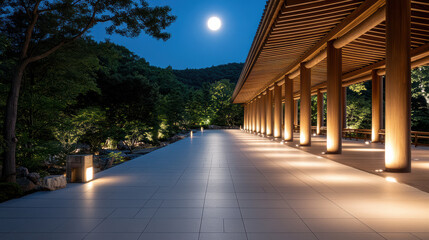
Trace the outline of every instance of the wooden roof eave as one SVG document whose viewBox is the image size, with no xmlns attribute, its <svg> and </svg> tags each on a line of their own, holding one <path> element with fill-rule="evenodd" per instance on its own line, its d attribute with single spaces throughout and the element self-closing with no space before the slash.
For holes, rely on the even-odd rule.
<svg viewBox="0 0 429 240">
<path fill-rule="evenodd" d="M 354 11 L 349 15 L 340 23 L 330 31 L 318 42 L 307 50 L 301 57 L 297 59 L 291 64 L 281 70 L 277 76 L 271 80 L 257 92 L 254 94 L 257 95 L 281 79 L 286 75 L 296 70 L 301 62 L 305 62 L 311 59 L 318 54 L 325 48 L 328 41 L 335 39 L 343 35 L 348 31 L 352 29 L 363 21 L 372 14 L 379 8 L 385 4 L 385 0 L 366 0 Z M 253 56 L 249 55 L 244 68 L 234 92 L 232 99 L 233 103 L 239 93 L 259 54 L 262 48 L 259 48 L 259 52 L 252 52 Z M 264 42 L 269 32 L 269 29 L 265 29 Z M 254 44 L 251 45 L 254 50 L 253 46 L 257 40 L 255 37 Z M 275 23 L 275 19 L 272 19 L 271 23 Z M 250 59 L 253 62 L 249 62 Z M 260 39 L 259 43 L 261 43 Z"/>
<path fill-rule="evenodd" d="M 244 66 L 236 86 L 233 93 L 231 100 L 233 102 L 241 89 L 257 58 L 262 48 L 271 28 L 275 22 L 275 20 L 280 12 L 285 0 L 268 0 L 268 2 L 259 27 L 256 34 L 251 47 Z"/>
</svg>

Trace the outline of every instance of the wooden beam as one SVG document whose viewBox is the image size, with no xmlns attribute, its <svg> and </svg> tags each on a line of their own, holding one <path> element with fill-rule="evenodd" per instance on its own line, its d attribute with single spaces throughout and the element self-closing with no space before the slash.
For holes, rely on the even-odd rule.
<svg viewBox="0 0 429 240">
<path fill-rule="evenodd" d="M 359 69 L 343 74 L 343 81 L 348 80 L 364 75 L 370 75 L 372 70 L 375 69 L 384 69 L 386 64 L 386 60 L 382 60 L 380 61 L 375 63 Z M 429 44 L 426 44 L 411 50 L 411 58 L 413 61 L 424 58 L 424 57 L 429 56 Z"/>
<path fill-rule="evenodd" d="M 345 46 L 349 43 L 353 41 L 358 38 L 384 21 L 386 16 L 386 10 L 385 6 L 384 6 L 379 9 L 376 12 L 366 19 L 356 27 L 342 36 L 336 40 L 335 39 L 334 46 L 336 48 L 341 48 Z"/>
<path fill-rule="evenodd" d="M 325 48 L 328 41 L 338 38 L 373 14 L 377 9 L 384 5 L 385 0 L 366 0 L 354 11 L 349 15 L 339 24 L 333 29 L 321 40 L 316 44 L 304 53 L 304 55 L 297 59 L 291 64 L 284 68 L 272 80 L 258 91 L 255 93 L 258 94 L 263 91 L 269 86 L 275 82 L 282 79 L 286 75 L 294 71 L 299 67 L 300 63 L 310 60 Z"/>
</svg>

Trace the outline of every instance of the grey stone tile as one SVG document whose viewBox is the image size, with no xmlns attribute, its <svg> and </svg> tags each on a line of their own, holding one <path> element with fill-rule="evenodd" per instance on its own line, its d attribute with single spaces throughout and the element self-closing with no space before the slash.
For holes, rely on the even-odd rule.
<svg viewBox="0 0 429 240">
<path fill-rule="evenodd" d="M 71 240 L 82 239 L 85 237 L 86 233 L 11 233 L 7 234 L 0 234 L 0 239 L 5 240 L 30 240 L 28 239 L 35 240 L 59 240 L 57 239 L 66 240 Z"/>
<path fill-rule="evenodd" d="M 301 219 L 244 219 L 245 228 L 247 232 L 266 232 L 270 233 L 281 232 L 310 232 L 310 231 Z"/>
<path fill-rule="evenodd" d="M 238 201 L 235 199 L 206 199 L 204 203 L 204 207 L 207 208 L 238 208 L 239 206 Z"/>
<path fill-rule="evenodd" d="M 303 219 L 303 220 L 311 230 L 313 232 L 350 232 L 354 233 L 363 232 L 373 232 L 373 230 L 356 219 Z"/>
<path fill-rule="evenodd" d="M 103 219 L 66 219 L 61 225 L 54 230 L 54 232 L 88 232 L 92 231 L 95 227 L 103 221 Z"/>
<path fill-rule="evenodd" d="M 224 232 L 224 228 L 223 219 L 217 218 L 212 218 L 208 219 L 202 219 L 202 223 L 200 232 L 216 232 L 214 233 Z"/>
<path fill-rule="evenodd" d="M 239 218 L 241 219 L 223 219 L 224 229 L 225 232 L 246 232 L 245 229 L 243 221 L 243 219 Z"/>
<path fill-rule="evenodd" d="M 134 217 L 135 218 L 144 218 L 148 219 L 153 217 L 156 213 L 158 209 L 159 208 L 148 208 L 144 207 L 146 208 L 141 208 Z"/>
<path fill-rule="evenodd" d="M 156 218 L 201 218 L 203 209 L 201 208 L 159 208 L 153 217 Z"/>
<path fill-rule="evenodd" d="M 199 232 L 200 229 L 201 219 L 152 219 L 148 225 L 145 231 L 146 232 L 160 232 L 158 233 L 167 232 L 173 233 L 186 232 L 190 233 L 195 232 Z"/>
<path fill-rule="evenodd" d="M 140 233 L 144 231 L 149 222 L 149 219 L 116 219 L 112 218 L 114 219 L 107 219 L 105 220 L 93 230 L 93 232 L 110 233 Z"/>
<path fill-rule="evenodd" d="M 321 240 L 340 240 L 344 239 L 351 240 L 363 240 L 361 239 L 370 240 L 383 240 L 384 238 L 380 235 L 376 233 L 333 233 L 329 232 L 331 233 L 315 233 L 318 239 Z M 405 238 L 401 238 L 401 240 L 406 240 Z"/>
<path fill-rule="evenodd" d="M 141 233 L 90 233 L 83 239 L 86 240 L 118 240 L 116 239 L 125 240 L 135 240 L 139 239 Z"/>
<path fill-rule="evenodd" d="M 139 239 L 140 240 L 198 240 L 199 233 L 142 233 Z"/>
<path fill-rule="evenodd" d="M 109 218 L 134 218 L 140 210 L 140 208 L 116 208 L 110 216 L 109 214 Z"/>
<path fill-rule="evenodd" d="M 203 213 L 203 218 L 241 218 L 240 208 L 204 208 Z"/>
<path fill-rule="evenodd" d="M 261 219 L 266 218 L 272 218 L 270 219 L 277 218 L 299 218 L 299 217 L 295 212 L 294 210 L 287 208 L 276 209 L 274 208 L 241 208 L 241 211 L 243 218 L 257 218 Z"/>
<path fill-rule="evenodd" d="M 247 240 L 247 238 L 246 234 L 242 233 L 201 233 L 200 236 L 199 240 Z"/>
<path fill-rule="evenodd" d="M 317 240 L 313 233 L 248 233 L 248 240 L 298 240 Z"/>
</svg>

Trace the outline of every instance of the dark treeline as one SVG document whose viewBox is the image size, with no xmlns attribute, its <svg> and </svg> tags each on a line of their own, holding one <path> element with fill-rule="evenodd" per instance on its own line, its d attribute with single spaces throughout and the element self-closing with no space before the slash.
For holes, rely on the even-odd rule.
<svg viewBox="0 0 429 240">
<path fill-rule="evenodd" d="M 65 156 L 82 144 L 89 146 L 91 153 L 96 153 L 103 147 L 115 148 L 119 141 L 123 142 L 131 148 L 138 143 L 145 143 L 155 145 L 177 133 L 201 126 L 213 125 L 234 126 L 242 124 L 242 106 L 231 104 L 230 99 L 233 89 L 241 71 L 242 64 L 232 64 L 198 70 L 177 70 L 159 68 L 153 66 L 124 47 L 108 42 L 98 43 L 87 38 L 78 41 L 42 60 L 30 64 L 24 74 L 19 101 L 17 125 L 17 164 L 36 170 L 41 167 L 48 161 L 64 162 Z M 0 48 L 0 122 L 4 120 L 4 112 L 9 86 L 10 73 L 15 64 L 14 60 L 8 56 L 11 43 L 1 38 Z"/>
</svg>

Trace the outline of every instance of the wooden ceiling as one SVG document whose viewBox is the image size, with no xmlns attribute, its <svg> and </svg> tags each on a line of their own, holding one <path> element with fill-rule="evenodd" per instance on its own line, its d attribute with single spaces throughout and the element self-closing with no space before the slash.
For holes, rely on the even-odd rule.
<svg viewBox="0 0 429 240">
<path fill-rule="evenodd" d="M 305 0 L 268 0 L 265 11 L 239 80 L 233 95 L 233 103 L 246 103 L 278 81 L 282 81 L 286 75 L 298 70 L 299 63 L 308 61 L 325 49 L 327 41 L 336 39 L 344 35 L 385 5 L 385 0 L 315 0 L 311 1 Z M 371 70 L 384 67 L 385 49 L 385 23 L 383 22 L 343 47 L 343 81 L 347 81 L 370 74 Z M 411 44 L 413 59 L 421 58 L 429 55 L 429 0 L 412 0 L 412 7 Z M 312 88 L 322 88 L 326 82 L 327 68 L 325 59 L 312 68 Z M 299 95 L 299 76 L 294 78 L 294 91 Z"/>
</svg>

